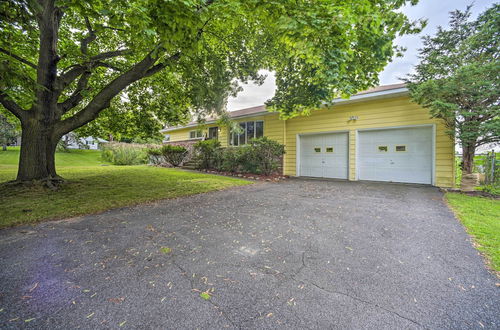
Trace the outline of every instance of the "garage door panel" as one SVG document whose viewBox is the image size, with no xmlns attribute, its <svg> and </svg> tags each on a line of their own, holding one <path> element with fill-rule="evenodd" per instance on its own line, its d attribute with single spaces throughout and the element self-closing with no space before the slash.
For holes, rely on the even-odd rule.
<svg viewBox="0 0 500 330">
<path fill-rule="evenodd" d="M 358 132 L 358 176 L 360 180 L 389 181 L 394 182 L 417 183 L 431 184 L 432 180 L 432 127 L 417 127 L 413 128 L 391 129 Z M 397 146 L 404 147 L 405 151 L 397 151 Z M 379 150 L 386 147 L 387 151 Z"/>
<path fill-rule="evenodd" d="M 348 175 L 348 137 L 347 133 L 333 133 L 329 134 L 304 135 L 300 137 L 300 175 L 305 176 L 318 177 L 347 179 Z"/>
</svg>

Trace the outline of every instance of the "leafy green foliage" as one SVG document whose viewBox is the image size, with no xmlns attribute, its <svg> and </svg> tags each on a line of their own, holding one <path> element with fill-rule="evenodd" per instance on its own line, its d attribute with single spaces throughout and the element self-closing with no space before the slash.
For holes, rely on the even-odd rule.
<svg viewBox="0 0 500 330">
<path fill-rule="evenodd" d="M 456 138 L 461 145 L 463 150 L 464 171 L 469 174 L 472 170 L 472 165 L 475 149 L 479 146 L 500 141 L 500 37 L 500 4 L 495 4 L 474 21 L 470 21 L 470 6 L 465 12 L 457 11 L 451 13 L 450 30 L 439 28 L 435 36 L 427 36 L 423 39 L 424 45 L 420 52 L 421 61 L 416 67 L 416 73 L 409 76 L 407 80 L 412 99 L 424 107 L 428 108 L 432 117 L 442 119 L 447 126 L 449 135 Z"/>
<path fill-rule="evenodd" d="M 38 63 L 39 45 L 46 32 L 39 29 L 39 21 L 54 13 L 60 20 L 56 37 L 57 72 L 59 78 L 73 69 L 83 70 L 65 86 L 56 101 L 61 104 L 76 95 L 82 99 L 62 115 L 62 120 L 71 118 L 64 130 L 79 128 L 81 135 L 106 138 L 110 132 L 117 138 L 139 136 L 144 138 L 158 135 L 158 130 L 166 123 L 173 124 L 186 121 L 193 114 L 204 117 L 223 110 L 227 98 L 241 90 L 237 82 L 264 81 L 258 70 L 265 68 L 276 72 L 278 90 L 268 105 L 286 116 L 296 115 L 340 95 L 349 95 L 378 83 L 377 75 L 391 59 L 403 50 L 392 43 L 397 36 L 417 32 L 420 24 L 411 22 L 398 10 L 407 3 L 416 4 L 417 0 L 349 0 L 345 1 L 233 0 L 150 1 L 144 0 L 66 1 L 53 3 L 53 9 L 44 11 L 36 2 L 21 0 L 5 0 L 0 5 L 0 88 L 5 98 L 14 101 L 24 110 L 33 110 L 39 91 L 37 75 L 45 63 Z M 153 59 L 148 68 L 110 93 L 106 90 L 118 77 L 123 78 L 126 72 L 148 57 Z M 88 104 L 104 91 L 106 95 L 101 109 L 94 109 L 84 121 L 79 114 L 87 112 Z"/>
<path fill-rule="evenodd" d="M 226 172 L 237 172 L 242 166 L 244 162 L 245 157 L 244 156 L 245 151 L 244 147 L 228 147 L 223 150 L 220 154 L 220 158 L 219 165 L 216 169 Z"/>
<path fill-rule="evenodd" d="M 205 169 L 215 169 L 226 172 L 242 172 L 269 175 L 276 171 L 281 164 L 281 158 L 285 152 L 284 145 L 277 142 L 266 137 L 256 139 L 252 139 L 250 144 L 236 147 L 221 148 L 217 140 L 213 140 L 199 141 L 195 146 L 200 161 L 200 168 Z"/>
<path fill-rule="evenodd" d="M 148 158 L 145 146 L 122 143 L 108 143 L 102 145 L 101 150 L 101 155 L 102 159 L 115 165 L 136 165 L 143 164 L 147 163 Z"/>
<path fill-rule="evenodd" d="M 161 148 L 150 148 L 146 150 L 147 154 L 151 156 L 161 156 L 162 154 L 161 150 L 159 149 Z"/>
<path fill-rule="evenodd" d="M 184 147 L 183 146 L 169 145 L 168 144 L 163 146 L 159 149 L 161 154 L 167 162 L 168 163 L 175 167 L 179 166 L 184 160 L 188 154 L 188 150 Z"/>
<path fill-rule="evenodd" d="M 219 141 L 215 139 L 211 139 L 209 140 L 205 140 L 199 141 L 194 145 L 194 149 L 197 156 L 196 156 L 200 161 L 199 168 L 204 169 L 218 168 L 220 161 L 221 149 L 221 145 Z"/>
<path fill-rule="evenodd" d="M 281 164 L 281 158 L 285 153 L 285 146 L 277 142 L 266 137 L 256 139 L 252 139 L 250 144 L 247 148 L 247 153 L 246 157 L 247 163 L 254 164 L 257 171 L 265 175 L 269 175 L 276 171 Z"/>
</svg>

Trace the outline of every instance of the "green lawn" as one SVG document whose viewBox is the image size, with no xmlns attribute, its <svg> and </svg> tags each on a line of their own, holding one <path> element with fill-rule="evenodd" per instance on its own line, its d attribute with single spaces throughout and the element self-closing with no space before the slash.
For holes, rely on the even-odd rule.
<svg viewBox="0 0 500 330">
<path fill-rule="evenodd" d="M 491 261 L 492 268 L 496 271 L 500 271 L 500 201 L 488 198 L 480 197 L 474 197 L 456 193 L 447 193 L 446 196 L 447 201 L 468 231 L 474 238 L 478 249 L 485 254 L 487 258 Z"/>
<path fill-rule="evenodd" d="M 98 212 L 112 208 L 126 206 L 161 199 L 179 197 L 242 185 L 250 184 L 250 182 L 234 178 L 190 172 L 174 169 L 161 168 L 142 165 L 138 166 L 114 166 L 106 164 L 100 160 L 100 153 L 92 150 L 79 150 L 68 153 L 57 153 L 56 160 L 59 174 L 69 181 L 56 191 L 52 191 L 44 188 L 31 188 L 0 186 L 0 228 L 15 225 L 35 222 L 47 219 L 57 219 Z M 18 149 L 5 152 L 0 151 L 0 183 L 15 179 L 17 168 Z"/>
<path fill-rule="evenodd" d="M 70 152 L 56 152 L 56 160 L 57 166 L 61 167 L 72 166 L 96 166 L 107 163 L 100 159 L 100 152 L 95 150 L 73 150 Z M 19 147 L 8 147 L 8 151 L 0 151 L 0 166 L 7 166 L 9 165 L 17 167 L 18 162 L 19 158 Z"/>
</svg>

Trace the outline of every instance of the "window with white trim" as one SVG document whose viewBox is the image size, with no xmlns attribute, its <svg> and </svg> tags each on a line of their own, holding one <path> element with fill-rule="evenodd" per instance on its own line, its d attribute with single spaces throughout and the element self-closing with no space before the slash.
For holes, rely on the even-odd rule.
<svg viewBox="0 0 500 330">
<path fill-rule="evenodd" d="M 230 135 L 230 145 L 234 146 L 238 146 L 243 145 L 249 143 L 251 139 L 263 137 L 264 127 L 264 121 L 248 121 L 239 123 L 240 127 L 240 133 L 232 132 Z"/>
<path fill-rule="evenodd" d="M 192 139 L 199 138 L 203 137 L 203 132 L 200 130 L 193 130 L 189 132 L 189 138 Z"/>
</svg>

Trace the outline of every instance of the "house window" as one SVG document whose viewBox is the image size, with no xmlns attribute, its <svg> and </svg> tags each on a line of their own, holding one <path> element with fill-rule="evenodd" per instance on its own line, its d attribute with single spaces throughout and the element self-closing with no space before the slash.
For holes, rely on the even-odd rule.
<svg viewBox="0 0 500 330">
<path fill-rule="evenodd" d="M 388 147 L 386 146 L 378 146 L 378 151 L 381 152 L 386 152 L 388 151 Z"/>
<path fill-rule="evenodd" d="M 406 146 L 404 145 L 397 145 L 395 148 L 396 152 L 405 152 L 406 150 Z"/>
<path fill-rule="evenodd" d="M 264 131 L 263 125 L 264 125 L 263 121 L 249 121 L 247 122 L 242 122 L 238 125 L 240 125 L 240 133 L 234 133 L 236 132 L 231 133 L 230 138 L 230 144 L 233 146 L 238 146 L 243 145 L 249 143 L 251 139 L 263 137 L 263 129 Z"/>
<path fill-rule="evenodd" d="M 210 127 L 208 131 L 208 139 L 218 139 L 218 127 Z"/>
<path fill-rule="evenodd" d="M 203 137 L 203 134 L 201 130 L 194 130 L 189 132 L 189 138 L 192 139 L 199 138 Z"/>
<path fill-rule="evenodd" d="M 170 141 L 170 135 L 169 134 L 165 134 L 163 141 L 163 142 L 167 142 Z"/>
</svg>

